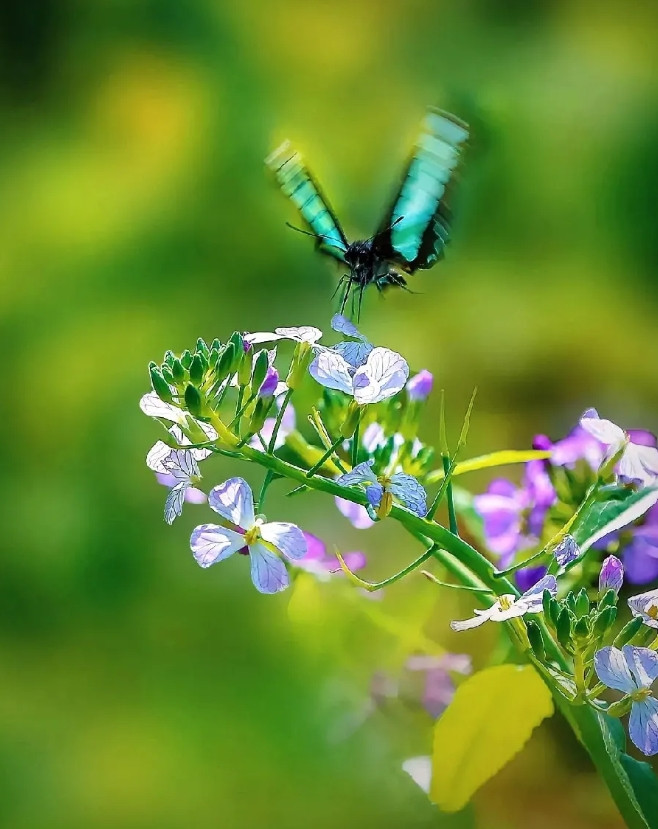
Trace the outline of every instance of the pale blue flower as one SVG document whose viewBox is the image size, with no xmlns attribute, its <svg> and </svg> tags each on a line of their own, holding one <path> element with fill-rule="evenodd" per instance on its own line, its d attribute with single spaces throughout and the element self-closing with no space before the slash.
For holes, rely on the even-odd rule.
<svg viewBox="0 0 658 829">
<path fill-rule="evenodd" d="M 604 647 L 595 654 L 594 662 L 596 674 L 601 682 L 608 687 L 620 691 L 632 700 L 629 724 L 629 735 L 635 746 L 647 756 L 658 754 L 658 702 L 652 694 L 651 687 L 658 676 L 658 653 L 648 648 L 625 645 L 621 650 L 612 646 Z"/>
<path fill-rule="evenodd" d="M 201 479 L 198 462 L 205 459 L 211 454 L 210 450 L 201 448 L 183 449 L 174 449 L 162 441 L 157 441 L 146 456 L 147 467 L 155 472 L 158 482 L 170 488 L 165 504 L 164 514 L 166 522 L 170 524 L 181 515 L 184 501 L 197 504 L 206 502 L 206 495 L 195 486 Z M 176 442 L 183 446 L 189 444 L 190 440 L 176 424 L 168 430 Z"/>
<path fill-rule="evenodd" d="M 244 479 L 237 477 L 228 480 L 211 491 L 208 498 L 210 507 L 235 528 L 206 524 L 196 527 L 191 536 L 190 545 L 196 560 L 204 568 L 223 560 L 237 552 L 250 556 L 251 576 L 254 585 L 259 592 L 270 594 L 286 589 L 289 585 L 289 576 L 283 556 L 294 561 L 303 558 L 307 551 L 307 543 L 303 533 L 295 524 L 280 522 L 265 522 L 263 517 L 255 517 L 252 491 Z"/>
<path fill-rule="evenodd" d="M 580 554 L 580 549 L 575 539 L 571 535 L 567 534 L 554 549 L 554 557 L 561 568 L 563 568 L 577 559 Z"/>
<path fill-rule="evenodd" d="M 372 469 L 374 463 L 372 459 L 356 465 L 351 471 L 340 476 L 336 482 L 343 486 L 365 485 L 365 490 L 369 503 L 376 508 L 380 506 L 386 493 L 414 513 L 422 517 L 427 513 L 427 497 L 424 488 L 413 476 L 400 472 L 389 476 L 384 475 L 376 476 Z"/>
<path fill-rule="evenodd" d="M 632 612 L 633 616 L 640 616 L 646 625 L 658 629 L 658 588 L 650 591 L 630 597 L 628 600 L 628 604 Z"/>
<path fill-rule="evenodd" d="M 409 373 L 408 363 L 397 353 L 384 347 L 376 347 L 369 351 L 364 362 L 355 366 L 348 362 L 344 355 L 333 349 L 323 349 L 316 356 L 309 369 L 311 374 L 317 382 L 327 388 L 341 391 L 348 395 L 353 396 L 356 403 L 363 405 L 377 403 L 395 395 L 405 386 Z"/>
</svg>

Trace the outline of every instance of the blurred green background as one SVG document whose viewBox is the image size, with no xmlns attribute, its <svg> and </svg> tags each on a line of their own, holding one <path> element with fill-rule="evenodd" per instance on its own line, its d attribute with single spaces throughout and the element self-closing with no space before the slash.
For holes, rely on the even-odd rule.
<svg viewBox="0 0 658 829">
<path fill-rule="evenodd" d="M 189 530 L 210 515 L 205 507 L 189 507 L 172 529 L 162 523 L 163 494 L 142 460 L 159 433 L 137 408 L 150 359 L 232 331 L 311 323 L 328 330 L 336 271 L 286 226 L 292 210 L 264 172 L 262 158 L 286 136 L 305 153 L 352 237 L 375 229 L 428 103 L 450 108 L 474 127 L 459 199 L 459 216 L 447 261 L 412 280 L 421 297 L 401 292 L 368 297 L 361 324 L 373 341 L 401 350 L 413 366 L 430 368 L 446 391 L 455 429 L 474 384 L 480 389 L 468 452 L 527 447 L 535 431 L 561 436 L 589 404 L 629 426 L 657 427 L 658 118 L 654 4 L 483 0 L 213 2 L 209 0 L 25 0 L 0 9 L 0 298 L 3 363 L 3 553 L 0 559 L 0 824 L 17 829 L 37 827 L 468 827 L 541 829 L 621 826 L 613 805 L 565 726 L 556 719 L 538 729 L 522 755 L 478 793 L 472 808 L 454 818 L 440 817 L 400 768 L 403 758 L 429 751 L 431 720 L 418 711 L 393 703 L 358 725 L 373 671 L 398 669 L 421 631 L 440 646 L 473 650 L 475 665 L 485 665 L 495 640 L 489 630 L 461 639 L 449 634 L 446 621 L 467 607 L 414 578 L 364 610 L 339 584 L 322 586 L 316 611 L 288 613 L 290 594 L 259 597 L 238 560 L 202 572 L 188 550 Z M 284 502 L 278 487 L 268 509 L 345 548 L 366 550 L 374 577 L 387 575 L 417 552 L 388 525 L 359 534 L 319 494 Z M 205 469 L 210 483 L 253 471 L 219 459 Z M 433 403 L 424 436 L 434 437 L 437 408 Z"/>
</svg>

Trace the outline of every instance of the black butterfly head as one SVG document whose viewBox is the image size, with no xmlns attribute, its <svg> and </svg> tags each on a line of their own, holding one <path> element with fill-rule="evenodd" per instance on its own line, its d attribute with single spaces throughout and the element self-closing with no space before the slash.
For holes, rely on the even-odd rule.
<svg viewBox="0 0 658 829">
<path fill-rule="evenodd" d="M 374 281 L 376 273 L 377 258 L 373 249 L 372 239 L 364 241 L 357 241 L 349 244 L 345 252 L 344 257 L 345 264 L 350 268 L 350 282 L 364 287 Z"/>
</svg>

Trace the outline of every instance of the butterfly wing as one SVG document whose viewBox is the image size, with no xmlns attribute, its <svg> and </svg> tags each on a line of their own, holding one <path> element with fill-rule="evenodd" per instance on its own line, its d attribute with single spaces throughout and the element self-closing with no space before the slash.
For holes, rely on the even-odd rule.
<svg viewBox="0 0 658 829">
<path fill-rule="evenodd" d="M 320 251 L 344 262 L 344 254 L 348 246 L 347 240 L 333 211 L 306 167 L 299 153 L 292 149 L 289 142 L 285 142 L 265 160 L 266 165 L 272 170 L 284 194 L 290 198 L 316 238 L 316 246 Z"/>
<path fill-rule="evenodd" d="M 468 137 L 468 126 L 451 114 L 437 110 L 429 110 L 415 150 L 405 172 L 402 184 L 392 206 L 383 219 L 374 242 L 378 255 L 394 263 L 408 273 L 432 267 L 442 256 L 450 235 L 451 215 L 448 205 L 450 188 L 463 146 Z"/>
</svg>

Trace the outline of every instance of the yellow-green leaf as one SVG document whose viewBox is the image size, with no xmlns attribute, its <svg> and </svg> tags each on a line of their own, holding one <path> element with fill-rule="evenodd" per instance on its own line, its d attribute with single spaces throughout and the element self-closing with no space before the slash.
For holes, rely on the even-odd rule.
<svg viewBox="0 0 658 829">
<path fill-rule="evenodd" d="M 506 465 L 526 463 L 532 460 L 546 459 L 551 456 L 551 452 L 542 450 L 502 450 L 463 461 L 456 464 L 453 475 L 459 475 L 474 471 Z M 443 470 L 434 470 L 427 475 L 426 483 L 431 484 L 440 481 L 446 476 Z"/>
<path fill-rule="evenodd" d="M 464 807 L 477 789 L 498 772 L 522 749 L 535 727 L 553 713 L 553 704 L 550 692 L 532 666 L 501 665 L 480 671 L 460 685 L 452 702 L 435 725 L 430 799 L 444 811 L 455 812 Z"/>
</svg>

